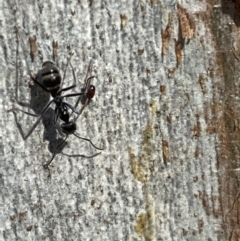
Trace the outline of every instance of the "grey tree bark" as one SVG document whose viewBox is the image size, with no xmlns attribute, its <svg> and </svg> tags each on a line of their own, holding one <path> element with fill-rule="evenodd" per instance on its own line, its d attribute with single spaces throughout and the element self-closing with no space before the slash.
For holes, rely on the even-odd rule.
<svg viewBox="0 0 240 241">
<path fill-rule="evenodd" d="M 0 38 L 1 122 L 1 155 L 0 240 L 139 240 L 158 241 L 182 240 L 239 240 L 239 123 L 239 60 L 238 1 L 229 3 L 206 1 L 149 1 L 53 1 L 10 0 L 1 2 L 0 15 L 1 33 Z M 70 51 L 74 53 L 71 60 L 77 79 L 76 92 L 83 87 L 88 65 L 92 60 L 93 83 L 96 87 L 96 95 L 77 121 L 77 133 L 92 140 L 96 145 L 105 147 L 99 156 L 92 158 L 85 158 L 78 155 L 92 155 L 99 152 L 88 143 L 70 135 L 64 150 L 56 156 L 49 172 L 42 167 L 51 157 L 62 137 L 53 121 L 54 104 L 27 140 L 22 139 L 20 128 L 27 134 L 36 118 L 17 111 L 16 115 L 7 111 L 12 108 L 19 108 L 38 115 L 49 99 L 41 90 L 29 86 L 29 72 L 36 74 L 45 60 L 55 61 L 63 76 L 66 69 L 65 87 L 74 83 L 71 68 L 65 68 Z M 17 95 L 25 105 L 20 107 L 16 100 Z M 68 102 L 74 104 L 75 98 L 67 98 Z M 17 35 L 18 29 L 21 39 Z"/>
</svg>

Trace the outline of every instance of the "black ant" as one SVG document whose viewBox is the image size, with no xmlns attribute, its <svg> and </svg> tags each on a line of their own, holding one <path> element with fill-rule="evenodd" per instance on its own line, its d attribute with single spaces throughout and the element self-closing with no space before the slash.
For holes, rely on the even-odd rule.
<svg viewBox="0 0 240 241">
<path fill-rule="evenodd" d="M 38 117 L 37 121 L 34 124 L 26 135 L 23 135 L 23 139 L 26 140 L 32 133 L 42 118 L 44 114 L 49 108 L 52 103 L 55 103 L 54 120 L 54 124 L 58 123 L 57 122 L 58 118 L 63 122 L 61 125 L 61 130 L 66 136 L 57 147 L 54 152 L 52 158 L 47 163 L 43 165 L 46 170 L 52 162 L 57 153 L 66 141 L 68 135 L 73 134 L 78 138 L 90 142 L 92 146 L 99 150 L 103 150 L 102 148 L 98 148 L 92 143 L 90 139 L 85 138 L 81 137 L 75 133 L 76 129 L 76 121 L 79 116 L 95 95 L 95 86 L 90 83 L 94 76 L 86 78 L 85 85 L 81 92 L 62 95 L 62 91 L 63 92 L 70 90 L 76 87 L 76 84 L 63 88 L 61 87 L 63 83 L 65 76 L 65 70 L 63 81 L 61 80 L 61 76 L 58 69 L 54 63 L 50 61 L 45 61 L 42 66 L 42 69 L 38 71 L 37 75 L 33 76 L 30 72 L 29 67 L 28 68 L 29 74 L 33 82 L 39 86 L 45 91 L 51 94 L 53 99 L 47 104 L 41 112 L 39 116 L 22 110 L 17 108 L 13 108 L 9 110 L 9 112 L 20 111 L 26 114 Z M 64 97 L 73 97 L 78 95 L 79 97 L 74 107 L 70 104 L 64 101 Z M 71 56 L 66 64 L 71 66 L 74 79 L 75 84 L 76 80 L 74 70 L 70 62 Z M 80 100 L 83 104 L 83 105 L 79 113 L 76 109 Z M 77 117 L 74 121 L 69 119 L 73 112 L 77 114 Z M 90 158 L 100 154 L 100 153 L 88 157 Z M 72 113 L 69 113 L 69 109 L 71 109 Z M 89 68 L 90 70 L 90 63 Z"/>
</svg>

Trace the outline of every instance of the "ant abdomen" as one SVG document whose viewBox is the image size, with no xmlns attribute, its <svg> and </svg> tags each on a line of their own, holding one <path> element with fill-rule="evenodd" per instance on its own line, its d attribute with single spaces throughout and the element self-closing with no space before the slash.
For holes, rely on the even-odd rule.
<svg viewBox="0 0 240 241">
<path fill-rule="evenodd" d="M 42 68 L 38 73 L 37 76 L 37 80 L 45 87 L 47 91 L 51 93 L 53 97 L 54 97 L 57 92 L 60 88 L 61 82 L 61 76 L 58 69 L 53 62 L 49 61 L 47 61 L 43 63 Z"/>
</svg>

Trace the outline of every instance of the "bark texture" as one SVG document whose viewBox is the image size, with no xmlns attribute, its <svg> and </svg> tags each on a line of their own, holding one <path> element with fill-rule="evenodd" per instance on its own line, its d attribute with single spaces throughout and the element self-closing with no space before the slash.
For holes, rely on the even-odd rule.
<svg viewBox="0 0 240 241">
<path fill-rule="evenodd" d="M 239 171 L 240 163 L 239 84 L 240 54 L 238 1 L 183 1 L 179 3 L 169 0 L 133 1 L 89 0 L 55 1 L 12 0 L 0 2 L 0 82 L 0 127 L 0 191 L 0 240 L 77 240 L 188 241 L 240 240 L 239 221 Z M 92 73 L 95 77 L 92 82 L 96 87 L 96 95 L 77 121 L 77 133 L 92 140 L 96 145 L 105 147 L 99 156 L 92 158 L 81 158 L 78 154 L 91 155 L 99 152 L 88 143 L 70 135 L 66 146 L 55 158 L 50 173 L 43 169 L 43 164 L 49 160 L 62 139 L 57 126 L 53 123 L 54 104 L 47 112 L 43 119 L 26 141 L 22 139 L 20 129 L 26 134 L 35 121 L 35 117 L 19 112 L 15 115 L 7 110 L 15 107 L 39 115 L 50 98 L 39 88 L 29 86 L 29 70 L 35 75 L 45 60 L 55 61 L 63 76 L 66 69 L 65 87 L 74 82 L 71 68 L 66 66 L 70 51 L 74 53 L 71 60 L 77 79 L 76 93 L 83 87 L 88 65 L 92 61 Z M 72 97 L 65 100 L 73 105 L 76 98 Z M 18 95 L 21 106 L 15 101 Z"/>
</svg>

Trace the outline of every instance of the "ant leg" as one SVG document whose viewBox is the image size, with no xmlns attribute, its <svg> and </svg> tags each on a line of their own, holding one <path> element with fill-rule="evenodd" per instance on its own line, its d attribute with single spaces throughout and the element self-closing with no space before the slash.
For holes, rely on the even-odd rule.
<svg viewBox="0 0 240 241">
<path fill-rule="evenodd" d="M 74 81 L 76 85 L 76 78 L 74 69 L 71 63 L 69 63 L 70 67 L 71 67 L 74 80 Z M 79 103 L 82 98 L 80 95 L 76 102 L 74 108 L 78 108 L 77 107 Z M 85 94 L 84 92 L 83 94 Z"/>
<path fill-rule="evenodd" d="M 59 117 L 59 108 L 55 108 L 54 113 L 54 124 L 55 126 Z"/>
<path fill-rule="evenodd" d="M 68 97 L 72 97 L 77 96 L 84 95 L 84 93 L 80 92 L 76 93 L 73 93 L 62 96 L 60 97 L 63 98 Z"/>
<path fill-rule="evenodd" d="M 6 111 L 8 112 L 12 112 L 19 111 L 25 114 L 35 117 L 40 117 L 38 115 L 25 111 L 18 108 L 13 108 Z"/>
<path fill-rule="evenodd" d="M 86 97 L 87 93 L 88 92 L 84 93 L 80 92 L 82 93 L 75 93 L 63 96 L 65 97 L 78 96 L 80 96 L 78 99 L 77 100 L 74 107 L 73 106 L 69 107 L 71 106 L 68 107 L 71 108 L 73 111 L 70 116 L 72 116 L 72 115 L 74 111 L 77 115 L 77 118 L 76 116 L 75 121 L 77 120 L 82 113 L 86 106 L 89 104 L 90 100 L 90 99 Z M 80 101 L 82 101 L 82 98 L 84 97 L 80 97 L 83 96 L 85 97 L 85 102 L 82 106 L 80 110 L 80 111 L 77 112 L 75 111 Z M 93 76 L 88 79 L 94 78 L 94 76 Z"/>
<path fill-rule="evenodd" d="M 94 145 L 90 139 L 85 138 L 81 137 L 75 133 L 72 134 L 75 135 L 77 138 L 88 141 L 89 142 L 90 142 L 93 147 L 99 150 L 105 150 L 103 148 L 99 148 Z"/>
<path fill-rule="evenodd" d="M 28 108 L 30 107 L 29 103 L 26 103 L 19 100 L 18 90 L 19 86 L 18 75 L 18 69 L 17 67 L 16 76 L 16 81 L 15 96 L 18 106 L 19 105 L 23 107 L 28 107 Z M 38 116 L 34 114 L 17 108 L 13 108 L 9 110 L 6 112 L 16 111 L 20 111 L 26 114 L 37 117 Z"/>
<path fill-rule="evenodd" d="M 91 81 L 91 79 L 95 77 L 96 76 L 92 76 L 88 77 L 92 71 L 92 61 L 90 61 L 87 72 L 85 79 L 85 85 L 82 90 L 87 94 L 89 90 Z M 84 101 L 86 101 L 85 99 Z"/>
<path fill-rule="evenodd" d="M 90 89 L 91 78 L 92 79 L 96 77 L 94 76 L 89 77 L 86 81 L 86 83 L 84 88 L 82 88 L 83 93 L 84 91 L 84 96 L 78 98 L 77 102 L 76 102 L 75 106 L 76 108 L 81 100 L 81 102 L 82 104 L 87 106 L 89 104 L 90 100 L 91 99 L 87 96 Z"/>
<path fill-rule="evenodd" d="M 17 104 L 18 104 L 23 107 L 28 107 L 30 106 L 29 103 L 23 102 L 19 100 L 19 96 L 18 92 L 19 86 L 19 68 L 18 64 L 19 48 L 20 44 L 23 50 L 24 50 L 22 43 L 20 40 L 21 40 L 21 37 L 20 37 L 18 28 L 16 26 L 17 40 L 17 46 L 16 63 L 16 77 L 15 75 L 16 80 L 15 97 Z M 28 72 L 29 74 L 29 69 Z"/>
<path fill-rule="evenodd" d="M 24 47 L 23 42 L 23 40 L 19 30 L 17 26 L 16 28 L 16 31 L 18 38 L 20 41 L 19 41 L 23 51 L 23 53 L 25 60 L 26 60 L 28 59 L 27 52 Z M 27 68 L 28 73 L 32 80 L 33 79 L 34 81 L 34 78 L 32 74 L 31 75 L 30 67 L 28 61 L 26 61 L 26 62 Z"/>
<path fill-rule="evenodd" d="M 85 79 L 85 87 L 84 87 L 86 90 L 87 86 L 88 74 L 91 73 L 92 69 L 92 61 L 90 61 L 88 67 L 87 73 Z"/>
<path fill-rule="evenodd" d="M 24 48 L 23 41 L 22 37 L 19 30 L 17 26 L 16 26 L 17 40 L 19 40 L 18 43 L 18 47 L 20 42 L 21 47 L 23 51 L 23 54 L 26 61 L 28 58 L 26 49 Z M 28 75 L 29 75 L 32 81 L 34 81 L 34 83 L 38 84 L 41 88 L 47 92 L 49 92 L 42 84 L 37 81 L 37 77 L 36 77 L 32 74 L 30 70 L 30 66 L 27 60 L 26 62 Z M 29 104 L 24 103 L 20 101 L 19 102 L 18 89 L 19 82 L 18 79 L 18 69 L 17 67 L 16 76 L 16 87 L 17 85 L 16 92 L 16 99 L 19 105 L 24 106 L 30 107 L 29 106 Z M 30 39 L 29 37 L 29 41 L 30 43 Z M 31 46 L 31 43 L 30 44 Z M 18 52 L 18 49 L 17 50 Z M 31 53 L 32 55 L 32 52 Z"/>
<path fill-rule="evenodd" d="M 76 87 L 76 85 L 72 85 L 61 89 L 61 93 L 63 91 L 67 91 Z"/>
<path fill-rule="evenodd" d="M 70 108 L 74 113 L 79 114 L 75 108 L 71 105 L 65 102 L 62 103 L 64 104 Z"/>
<path fill-rule="evenodd" d="M 28 58 L 26 49 L 24 48 L 22 36 L 21 37 L 20 31 L 16 25 L 17 42 L 18 40 L 17 47 L 17 53 L 19 52 L 18 45 L 19 47 L 19 42 L 23 51 L 23 54 L 26 61 Z M 29 107 L 29 104 L 27 103 L 21 102 L 19 99 L 18 90 L 19 86 L 18 73 L 18 67 L 17 65 L 16 78 L 16 92 L 15 94 L 17 103 L 22 106 L 25 107 Z M 30 66 L 27 60 L 26 62 L 28 75 L 30 76 L 31 80 L 32 80 L 37 84 L 43 89 L 47 92 L 49 92 L 44 86 L 37 81 L 35 75 L 34 77 L 30 70 Z M 32 115 L 31 113 L 22 111 L 23 112 L 27 114 Z M 15 110 L 17 110 L 16 108 Z M 17 61 L 16 62 L 17 64 Z"/>
<path fill-rule="evenodd" d="M 35 78 L 31 73 L 30 76 L 31 78 L 34 82 L 35 83 L 40 86 L 43 90 L 49 93 L 49 89 L 48 91 L 41 83 L 37 81 L 37 75 Z"/>
<path fill-rule="evenodd" d="M 91 60 L 88 67 L 88 69 L 85 79 L 85 84 L 83 88 L 81 90 L 84 94 L 85 95 L 87 94 L 90 84 L 90 80 L 95 77 L 93 76 L 92 76 L 88 78 L 87 77 L 91 71 L 91 67 L 92 63 Z M 75 84 L 76 82 L 76 78 L 74 69 L 70 61 L 69 63 L 70 67 L 71 67 L 74 80 Z M 83 96 L 80 96 L 77 100 L 74 107 L 77 108 L 78 105 L 81 100 L 82 102 Z"/>
<path fill-rule="evenodd" d="M 88 96 L 86 96 L 88 92 L 86 90 L 83 94 L 82 92 L 82 96 L 79 97 L 76 102 L 74 108 L 78 108 L 77 107 L 80 101 L 83 101 L 83 97 L 85 99 L 81 108 L 79 112 L 78 110 L 77 117 L 75 118 L 75 122 L 77 120 L 82 113 L 86 106 L 89 104 L 90 100 L 90 99 L 86 97 Z M 94 76 L 90 76 L 92 77 L 89 77 L 87 81 L 90 83 L 90 81 L 93 77 L 94 79 Z M 80 93 L 79 94 L 80 96 Z M 72 113 L 71 114 L 72 116 Z"/>
<path fill-rule="evenodd" d="M 78 93 L 73 93 L 62 96 L 61 97 L 62 99 L 66 97 L 72 97 L 84 95 L 85 94 L 80 92 Z M 64 104 L 68 106 L 71 110 L 79 115 L 79 112 L 76 111 L 76 107 L 74 107 L 71 105 L 65 102 L 63 102 Z"/>
<path fill-rule="evenodd" d="M 61 100 L 62 99 L 66 97 L 72 97 L 76 96 L 83 95 L 83 93 L 72 93 L 70 94 L 66 94 L 68 95 L 61 96 Z M 72 112 L 74 112 L 79 115 L 79 112 L 77 112 L 76 108 L 75 108 L 71 105 L 65 102 L 62 102 L 62 104 L 64 104 L 72 110 Z M 54 123 L 56 123 L 58 118 L 58 108 L 55 108 L 54 117 Z"/>
<path fill-rule="evenodd" d="M 61 83 L 60 90 L 62 88 L 64 80 L 65 80 L 66 73 L 68 65 L 69 63 L 70 65 L 70 61 L 73 55 L 73 52 L 70 57 L 69 57 L 64 71 L 63 78 L 62 82 Z M 74 86 L 76 86 L 76 82 L 74 82 Z"/>
<path fill-rule="evenodd" d="M 57 152 L 66 141 L 66 140 L 68 137 L 68 136 L 67 134 L 64 140 L 63 138 L 63 141 L 59 144 L 55 150 L 51 159 L 49 160 L 51 161 L 49 161 L 45 164 L 42 166 L 46 169 L 48 169 L 49 166 L 52 162 L 54 158 L 57 154 Z"/>
<path fill-rule="evenodd" d="M 70 67 L 71 67 L 74 80 L 74 81 L 75 86 L 77 81 L 76 80 L 75 72 L 73 67 L 70 61 L 69 63 Z"/>
<path fill-rule="evenodd" d="M 15 96 L 17 104 L 23 107 L 30 107 L 29 103 L 26 103 L 19 100 L 19 96 L 18 92 L 19 88 L 19 77 L 18 79 L 19 73 L 19 67 L 17 63 L 18 61 L 16 56 L 16 81 Z M 8 112 L 12 112 L 14 113 L 15 121 L 17 124 L 17 126 L 23 139 L 25 140 L 31 133 L 29 135 L 25 136 L 22 129 L 21 125 L 18 123 L 17 118 L 16 111 L 20 111 L 31 116 L 37 117 L 38 116 L 34 114 L 20 109 L 18 108 L 13 108 L 7 111 Z M 24 56 L 27 58 L 25 49 L 23 45 L 23 43 L 18 27 L 16 27 L 17 41 L 17 57 L 19 54 L 19 46 L 21 46 L 23 51 Z M 33 78 L 31 73 L 30 72 L 30 68 L 28 64 L 28 62 L 26 62 L 27 66 L 27 71 L 31 78 Z"/>
<path fill-rule="evenodd" d="M 94 154 L 90 156 L 88 156 L 80 154 L 71 154 L 73 155 L 67 154 L 62 152 L 63 155 L 70 157 L 79 157 L 88 158 L 92 158 L 98 156 L 100 153 L 101 155 L 101 152 Z"/>
<path fill-rule="evenodd" d="M 41 116 L 37 116 L 33 114 L 29 113 L 19 109 L 15 108 L 8 110 L 8 112 L 13 112 L 15 116 L 15 120 L 16 119 L 16 115 L 15 111 L 20 111 L 26 114 L 38 117 L 37 121 L 36 121 L 26 135 L 24 135 L 22 129 L 18 123 L 17 122 L 16 120 L 16 122 L 20 131 L 20 132 L 22 136 L 23 140 L 25 140 L 30 136 L 37 126 L 42 118 L 44 114 L 52 103 L 53 101 L 52 99 L 44 108 L 40 115 Z"/>
</svg>

